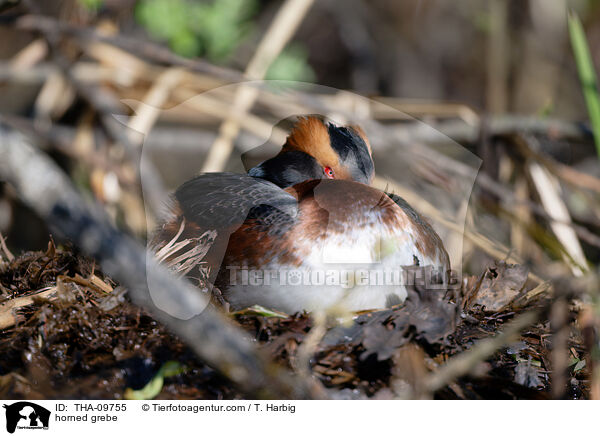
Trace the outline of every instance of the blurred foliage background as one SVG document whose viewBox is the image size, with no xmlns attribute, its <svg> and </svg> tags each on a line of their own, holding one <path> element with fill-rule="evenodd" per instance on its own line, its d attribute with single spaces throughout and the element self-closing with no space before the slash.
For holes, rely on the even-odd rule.
<svg viewBox="0 0 600 436">
<path fill-rule="evenodd" d="M 351 89 L 367 95 L 381 95 L 434 100 L 452 100 L 495 112 L 544 113 L 573 118 L 586 116 L 569 44 L 566 13 L 570 7 L 582 17 L 594 60 L 600 49 L 600 2 L 596 0 L 558 0 L 550 2 L 539 0 L 464 0 L 453 2 L 447 0 L 373 1 L 355 0 L 343 1 L 324 0 L 315 2 L 289 46 L 285 49 L 269 72 L 269 78 L 311 81 L 338 88 Z M 44 13 L 79 24 L 95 24 L 109 22 L 125 35 L 151 39 L 164 44 L 180 55 L 188 57 L 204 57 L 213 62 L 239 69 L 244 69 L 261 35 L 282 2 L 259 0 L 51 0 L 38 3 Z M 0 48 L 7 59 L 27 44 L 27 35 L 10 36 L 11 30 L 4 28 Z"/>
</svg>

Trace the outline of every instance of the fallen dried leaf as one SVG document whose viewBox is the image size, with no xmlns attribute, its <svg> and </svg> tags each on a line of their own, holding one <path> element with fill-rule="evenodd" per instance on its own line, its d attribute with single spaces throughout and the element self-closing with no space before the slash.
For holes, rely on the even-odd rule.
<svg viewBox="0 0 600 436">
<path fill-rule="evenodd" d="M 527 266 L 507 264 L 503 262 L 497 262 L 495 266 L 489 268 L 482 282 L 476 297 L 473 302 L 473 305 L 478 305 L 483 307 L 484 311 L 489 312 L 499 312 L 508 306 L 521 292 L 527 280 L 528 270 Z"/>
</svg>

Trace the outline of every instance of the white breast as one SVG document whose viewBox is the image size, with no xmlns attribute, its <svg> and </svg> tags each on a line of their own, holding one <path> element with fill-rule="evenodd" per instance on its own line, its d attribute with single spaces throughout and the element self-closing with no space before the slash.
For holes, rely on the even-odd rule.
<svg viewBox="0 0 600 436">
<path fill-rule="evenodd" d="M 295 242 L 297 251 L 304 254 L 302 264 L 298 267 L 282 264 L 277 258 L 257 270 L 244 266 L 230 267 L 228 277 L 229 285 L 223 292 L 234 309 L 238 309 L 256 304 L 290 313 L 301 311 L 355 311 L 371 309 L 380 309 L 402 302 L 406 297 L 406 282 L 407 268 L 415 265 L 432 267 L 441 272 L 445 267 L 443 252 L 436 253 L 436 257 L 426 257 L 416 249 L 415 236 L 409 229 L 392 229 L 376 221 L 360 228 L 352 228 L 342 234 L 331 232 L 319 242 L 300 239 Z"/>
</svg>

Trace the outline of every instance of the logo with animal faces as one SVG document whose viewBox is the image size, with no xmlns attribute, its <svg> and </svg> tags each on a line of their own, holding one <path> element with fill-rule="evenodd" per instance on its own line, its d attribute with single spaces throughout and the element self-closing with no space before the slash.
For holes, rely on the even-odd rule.
<svg viewBox="0 0 600 436">
<path fill-rule="evenodd" d="M 45 408 L 32 402 L 21 401 L 8 405 L 2 405 L 5 409 L 6 423 L 6 429 L 10 434 L 14 433 L 16 429 L 25 429 L 29 430 L 36 429 L 48 429 L 51 412 Z"/>
</svg>

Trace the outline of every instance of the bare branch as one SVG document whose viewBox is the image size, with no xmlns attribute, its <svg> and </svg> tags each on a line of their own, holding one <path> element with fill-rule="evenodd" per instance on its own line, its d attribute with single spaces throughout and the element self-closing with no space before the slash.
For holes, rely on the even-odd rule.
<svg viewBox="0 0 600 436">
<path fill-rule="evenodd" d="M 180 309 L 183 313 L 194 302 L 198 300 L 198 290 L 183 280 L 175 278 L 163 267 L 150 260 L 147 270 L 146 251 L 136 241 L 112 227 L 101 212 L 86 205 L 65 174 L 46 156 L 37 150 L 19 133 L 0 123 L 0 177 L 14 185 L 23 201 L 45 219 L 54 231 L 69 239 L 86 253 L 101 262 L 105 272 L 127 287 L 134 302 L 147 310 L 188 343 L 198 356 L 238 385 L 243 390 L 258 397 L 283 398 L 313 398 L 320 395 L 318 387 L 310 381 L 291 374 L 270 362 L 255 346 L 251 339 L 214 309 L 208 308 L 190 320 L 183 320 L 169 315 L 154 304 L 148 290 L 146 272 L 150 271 L 155 282 L 159 288 L 168 290 L 169 302 L 169 312 Z"/>
</svg>

